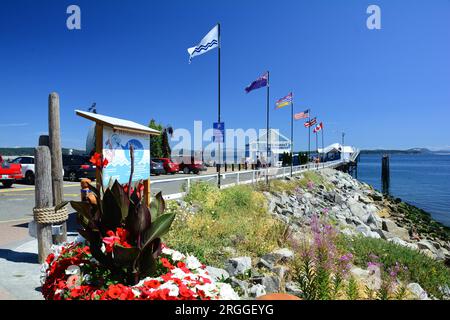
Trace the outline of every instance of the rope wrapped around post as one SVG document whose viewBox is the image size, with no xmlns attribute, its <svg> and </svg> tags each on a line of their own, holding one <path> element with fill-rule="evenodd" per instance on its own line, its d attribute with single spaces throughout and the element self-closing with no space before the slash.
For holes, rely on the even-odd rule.
<svg viewBox="0 0 450 320">
<path fill-rule="evenodd" d="M 55 207 L 49 207 L 47 208 L 33 208 L 33 213 L 34 219 L 36 223 L 43 224 L 58 224 L 67 221 L 68 217 L 68 211 L 65 207 L 55 211 Z"/>
</svg>

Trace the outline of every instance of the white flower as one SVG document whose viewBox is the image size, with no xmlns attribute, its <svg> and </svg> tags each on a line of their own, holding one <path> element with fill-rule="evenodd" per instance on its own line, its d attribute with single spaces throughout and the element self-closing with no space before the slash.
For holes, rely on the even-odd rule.
<svg viewBox="0 0 450 320">
<path fill-rule="evenodd" d="M 166 255 L 173 255 L 171 254 L 175 251 L 166 247 L 165 246 L 162 250 L 162 253 Z"/>
<path fill-rule="evenodd" d="M 200 268 L 202 265 L 195 256 L 188 255 L 186 259 L 186 265 L 188 269 L 194 270 Z"/>
<path fill-rule="evenodd" d="M 202 285 L 198 285 L 195 287 L 199 290 L 201 290 L 204 292 L 206 297 L 215 297 L 217 292 L 219 291 L 215 284 L 211 283 L 207 283 Z"/>
<path fill-rule="evenodd" d="M 140 291 L 134 288 L 132 288 L 132 291 L 135 297 L 139 297 L 141 293 Z"/>
<path fill-rule="evenodd" d="M 161 289 L 169 289 L 169 291 L 168 295 L 171 296 L 177 297 L 179 294 L 179 290 L 178 286 L 171 281 L 170 281 L 163 284 L 158 288 Z"/>
<path fill-rule="evenodd" d="M 75 265 L 73 265 L 69 266 L 65 271 L 65 274 L 68 275 L 80 275 L 81 273 L 81 271 L 79 267 Z"/>
<path fill-rule="evenodd" d="M 185 258 L 185 256 L 181 253 L 177 251 L 175 251 L 171 254 L 173 255 L 171 256 L 173 261 L 179 261 Z"/>
<path fill-rule="evenodd" d="M 217 283 L 217 285 L 220 291 L 219 295 L 219 299 L 224 300 L 238 300 L 240 299 L 239 296 L 233 289 L 229 284 L 225 283 Z"/>
<path fill-rule="evenodd" d="M 174 275 L 172 277 L 178 278 L 179 279 L 183 279 L 185 278 L 187 274 L 182 270 L 179 268 L 175 268 L 170 272 Z"/>
</svg>

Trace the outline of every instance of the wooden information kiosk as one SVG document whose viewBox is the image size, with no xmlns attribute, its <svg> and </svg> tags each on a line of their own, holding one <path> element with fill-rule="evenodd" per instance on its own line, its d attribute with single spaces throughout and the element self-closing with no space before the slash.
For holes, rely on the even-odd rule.
<svg viewBox="0 0 450 320">
<path fill-rule="evenodd" d="M 96 180 L 97 188 L 102 185 L 106 188 L 112 180 L 116 180 L 122 184 L 128 183 L 131 170 L 130 147 L 133 144 L 134 154 L 134 170 L 132 182 L 140 181 L 144 181 L 144 195 L 147 206 L 150 202 L 150 167 L 151 163 L 150 154 L 150 135 L 160 135 L 160 132 L 143 125 L 130 121 L 89 112 L 75 110 L 77 115 L 95 122 L 95 151 L 103 156 L 103 159 L 108 159 L 108 165 L 100 172 L 101 168 L 97 168 Z"/>
</svg>

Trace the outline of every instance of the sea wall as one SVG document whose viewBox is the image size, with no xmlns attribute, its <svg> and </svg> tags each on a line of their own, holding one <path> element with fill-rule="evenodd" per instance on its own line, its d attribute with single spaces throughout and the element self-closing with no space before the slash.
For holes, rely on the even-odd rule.
<svg viewBox="0 0 450 320">
<path fill-rule="evenodd" d="M 361 234 L 367 237 L 380 238 L 424 253 L 438 260 L 444 261 L 450 266 L 450 229 L 431 219 L 430 215 L 424 211 L 401 201 L 401 199 L 385 196 L 368 185 L 353 178 L 348 174 L 332 169 L 325 169 L 317 172 L 323 179 L 323 183 L 298 190 L 293 194 L 282 193 L 264 192 L 269 204 L 269 211 L 289 225 L 296 231 L 300 231 L 305 225 L 309 225 L 310 219 L 313 214 L 321 215 L 325 214 L 337 222 L 343 233 L 350 235 Z M 302 179 L 301 175 L 291 179 Z"/>
</svg>

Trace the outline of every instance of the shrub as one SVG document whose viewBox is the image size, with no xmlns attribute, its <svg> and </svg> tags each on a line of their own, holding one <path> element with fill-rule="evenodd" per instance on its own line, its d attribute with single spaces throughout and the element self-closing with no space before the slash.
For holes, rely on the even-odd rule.
<svg viewBox="0 0 450 320">
<path fill-rule="evenodd" d="M 450 271 L 444 264 L 433 259 L 417 251 L 380 239 L 367 238 L 362 236 L 352 237 L 353 238 L 341 235 L 339 239 L 338 246 L 343 250 L 349 250 L 355 257 L 354 262 L 356 265 L 364 267 L 370 262 L 370 256 L 375 255 L 379 257 L 379 262 L 383 264 L 385 268 L 394 268 L 398 263 L 408 268 L 398 276 L 402 280 L 408 280 L 419 283 L 428 293 L 442 300 L 443 296 L 439 288 L 446 285 L 450 286 Z"/>
<path fill-rule="evenodd" d="M 277 240 L 283 236 L 284 228 L 282 223 L 271 217 L 267 210 L 267 201 L 263 195 L 255 191 L 249 186 L 237 186 L 220 190 L 216 187 L 203 182 L 200 182 L 192 185 L 184 200 L 190 204 L 196 204 L 199 208 L 197 212 L 191 213 L 175 208 L 173 203 L 168 206 L 178 212 L 171 230 L 164 239 L 168 245 L 177 250 L 190 253 L 196 256 L 204 263 L 209 265 L 222 266 L 223 262 L 231 253 L 223 251 L 225 247 L 232 247 L 236 250 L 236 254 L 254 256 L 260 256 L 277 248 Z"/>
</svg>

